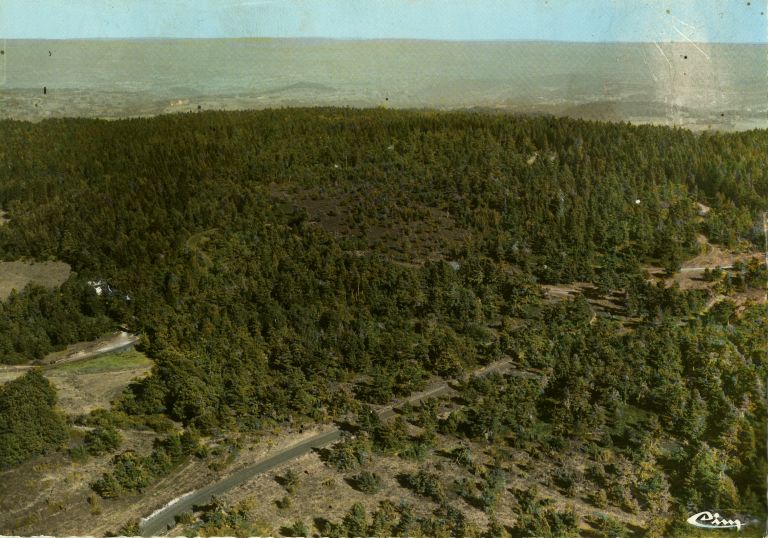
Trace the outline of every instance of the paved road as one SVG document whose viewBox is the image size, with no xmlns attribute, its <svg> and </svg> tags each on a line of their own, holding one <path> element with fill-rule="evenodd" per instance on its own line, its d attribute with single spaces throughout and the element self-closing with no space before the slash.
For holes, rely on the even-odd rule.
<svg viewBox="0 0 768 538">
<path fill-rule="evenodd" d="M 237 471 L 223 479 L 182 498 L 177 502 L 160 510 L 142 521 L 140 527 L 141 535 L 146 537 L 160 535 L 166 532 L 169 527 L 175 526 L 175 516 L 184 512 L 191 512 L 194 505 L 202 505 L 211 501 L 214 496 L 219 496 L 231 489 L 248 481 L 260 474 L 268 471 L 284 463 L 307 453 L 313 449 L 327 445 L 339 439 L 341 435 L 340 429 L 335 429 L 315 436 L 253 465 Z"/>
<path fill-rule="evenodd" d="M 339 439 L 342 433 L 340 429 L 335 428 L 326 432 L 319 434 L 263 460 L 251 465 L 199 490 L 186 494 L 177 501 L 158 510 L 141 521 L 140 526 L 141 537 L 159 536 L 175 525 L 175 516 L 192 510 L 194 505 L 203 505 L 211 501 L 214 496 L 220 496 L 235 487 L 247 482 L 257 476 L 293 459 L 308 453 L 313 449 L 322 447 L 332 443 Z M 416 395 L 393 406 L 385 407 L 377 412 L 384 421 L 394 416 L 396 407 L 407 402 L 414 403 L 432 397 L 443 395 L 453 390 L 446 382 Z M 510 360 L 506 359 L 487 366 L 473 373 L 474 376 L 483 376 L 495 371 L 499 371 L 511 365 Z M 533 375 L 526 372 L 520 372 L 525 375 Z"/>
</svg>

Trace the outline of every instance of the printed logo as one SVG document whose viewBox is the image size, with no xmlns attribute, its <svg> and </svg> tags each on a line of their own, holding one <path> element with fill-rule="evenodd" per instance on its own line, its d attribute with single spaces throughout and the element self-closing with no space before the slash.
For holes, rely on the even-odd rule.
<svg viewBox="0 0 768 538">
<path fill-rule="evenodd" d="M 744 521 L 737 519 L 724 518 L 717 512 L 704 511 L 688 517 L 687 522 L 690 524 L 697 527 L 707 529 L 730 529 L 734 528 L 740 531 L 743 526 L 749 525 L 752 521 Z"/>
</svg>

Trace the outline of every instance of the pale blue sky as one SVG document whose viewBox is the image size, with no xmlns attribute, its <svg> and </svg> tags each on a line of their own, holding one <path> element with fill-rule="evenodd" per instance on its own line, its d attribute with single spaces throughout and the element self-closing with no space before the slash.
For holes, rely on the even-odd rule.
<svg viewBox="0 0 768 538">
<path fill-rule="evenodd" d="M 0 0 L 0 38 L 112 38 L 293 37 L 356 38 L 400 38 L 459 40 L 653 41 L 768 42 L 768 22 L 765 0 L 500 0 Z"/>
</svg>

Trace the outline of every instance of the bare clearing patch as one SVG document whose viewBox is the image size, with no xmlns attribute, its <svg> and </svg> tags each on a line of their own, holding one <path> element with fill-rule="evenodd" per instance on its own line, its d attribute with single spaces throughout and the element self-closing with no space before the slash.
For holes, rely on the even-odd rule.
<svg viewBox="0 0 768 538">
<path fill-rule="evenodd" d="M 44 368 L 44 374 L 56 387 L 60 406 L 64 412 L 70 415 L 84 414 L 98 408 L 108 408 L 113 400 L 131 382 L 148 374 L 152 368 L 153 362 L 143 354 L 134 350 L 100 356 L 87 360 Z M 24 366 L 0 367 L 0 384 L 10 381 L 25 374 L 32 367 Z"/>
<path fill-rule="evenodd" d="M 163 504 L 178 496 L 177 491 L 187 492 L 198 488 L 216 478 L 216 474 L 207 467 L 207 462 L 193 458 L 176 469 L 173 473 L 147 488 L 143 493 L 112 500 L 100 500 L 102 511 L 98 514 L 92 514 L 86 518 L 75 515 L 64 516 L 57 527 L 59 536 L 78 535 L 101 536 L 117 530 L 128 521 L 145 516 L 147 505 Z M 87 485 L 82 491 L 82 495 L 86 495 L 90 490 Z M 81 501 L 80 505 L 81 515 L 86 506 Z M 149 452 L 148 447 L 143 453 Z M 152 437 L 148 435 L 150 442 Z M 43 526 L 41 530 L 48 528 Z"/>
<path fill-rule="evenodd" d="M 13 261 L 9 262 L 0 262 L 0 301 L 8 298 L 13 290 L 20 291 L 29 283 L 34 283 L 42 286 L 53 287 L 61 285 L 69 276 L 71 269 L 69 265 L 63 262 L 54 262 L 50 261 L 42 262 Z"/>
<path fill-rule="evenodd" d="M 705 269 L 728 268 L 739 262 L 747 264 L 754 259 L 762 260 L 764 254 L 757 252 L 740 253 L 729 251 L 724 251 L 715 246 L 712 251 L 704 253 L 685 262 L 679 271 L 669 277 L 664 269 L 660 267 L 649 266 L 645 268 L 655 281 L 664 281 L 666 286 L 678 285 L 683 290 L 699 290 L 711 288 L 714 283 L 704 280 Z"/>
<path fill-rule="evenodd" d="M 98 357 L 87 361 L 68 364 L 47 370 L 45 375 L 55 386 L 58 392 L 60 407 L 68 414 L 75 415 L 84 414 L 98 408 L 108 408 L 115 397 L 117 397 L 131 381 L 149 374 L 153 363 L 141 353 L 134 351 L 130 351 Z"/>
<path fill-rule="evenodd" d="M 199 489 L 245 466 L 277 452 L 313 435 L 319 431 L 314 429 L 299 433 L 293 433 L 277 431 L 258 440 L 245 437 L 241 438 L 243 448 L 235 452 L 232 458 L 228 457 L 226 452 L 219 456 L 213 456 L 203 460 L 192 458 L 155 484 L 147 488 L 144 493 L 125 497 L 111 501 L 101 501 L 104 509 L 102 514 L 86 519 L 79 519 L 75 517 L 67 517 L 57 529 L 57 535 L 68 535 L 72 534 L 100 536 L 110 531 L 114 531 L 130 520 L 145 517 L 174 499 L 191 491 Z M 212 463 L 227 462 L 217 471 L 212 470 Z M 40 525 L 33 530 L 42 532 L 51 527 Z M 83 495 L 88 492 L 84 488 Z"/>
<path fill-rule="evenodd" d="M 718 266 L 722 267 L 731 265 L 738 259 L 745 257 L 745 253 L 722 248 L 721 246 L 710 243 L 706 237 L 702 235 L 697 235 L 697 241 L 701 250 L 700 254 L 691 259 L 687 260 L 683 265 L 683 269 L 687 268 L 708 267 L 713 268 Z"/>
<path fill-rule="evenodd" d="M 399 474 L 416 472 L 421 465 L 417 462 L 404 460 L 395 457 L 378 458 L 366 468 L 384 478 L 384 488 L 380 492 L 369 495 L 354 489 L 347 480 L 356 473 L 341 474 L 325 465 L 316 453 L 311 453 L 284 465 L 278 470 L 261 476 L 227 493 L 222 499 L 228 506 L 242 500 L 252 500 L 251 520 L 268 522 L 272 527 L 270 531 L 275 533 L 282 527 L 288 527 L 298 520 L 303 521 L 310 529 L 319 518 L 339 522 L 354 503 L 362 503 L 369 514 L 377 508 L 380 501 L 389 499 L 397 503 L 403 501 L 420 508 L 419 515 L 427 515 L 434 507 L 431 502 L 401 486 L 395 477 Z M 290 469 L 300 476 L 298 490 L 291 496 L 276 480 Z M 277 502 L 287 496 L 291 499 L 290 506 L 280 508 Z M 183 528 L 177 527 L 169 535 L 179 535 Z"/>
<path fill-rule="evenodd" d="M 0 369 L 0 384 L 2 384 L 17 378 L 25 374 L 31 367 L 29 366 L 2 366 Z"/>
<path fill-rule="evenodd" d="M 52 375 L 61 374 L 90 374 L 122 371 L 140 369 L 144 367 L 151 367 L 153 363 L 147 356 L 140 352 L 131 349 L 124 351 L 120 351 L 102 355 L 95 356 L 89 360 L 83 360 L 65 363 L 56 364 L 48 369 Z"/>
<path fill-rule="evenodd" d="M 569 284 L 545 285 L 541 286 L 545 293 L 545 297 L 551 302 L 555 302 L 574 299 L 579 296 L 583 295 L 586 299 L 597 315 L 611 316 L 625 320 L 626 315 L 624 304 L 624 296 L 623 292 L 616 292 L 608 294 L 601 294 L 598 289 L 594 284 L 587 282 L 574 282 Z"/>
<path fill-rule="evenodd" d="M 725 249 L 720 246 L 711 244 L 705 236 L 699 235 L 697 239 L 701 249 L 700 254 L 686 261 L 680 269 L 670 276 L 664 268 L 656 266 L 644 266 L 650 277 L 651 282 L 660 283 L 668 287 L 676 285 L 682 290 L 714 290 L 716 282 L 704 280 L 705 269 L 728 268 L 739 262 L 748 263 L 755 259 L 762 260 L 763 254 L 754 250 L 745 250 Z M 638 320 L 627 317 L 625 309 L 625 293 L 619 290 L 607 294 L 599 292 L 597 286 L 588 282 L 574 282 L 569 284 L 541 285 L 547 299 L 550 303 L 574 299 L 579 296 L 584 296 L 597 315 L 609 316 L 625 323 Z M 744 292 L 732 294 L 727 298 L 741 305 L 749 301 L 761 302 L 765 300 L 765 291 L 756 289 L 751 289 Z M 713 297 L 703 310 L 706 311 L 723 297 Z"/>
</svg>

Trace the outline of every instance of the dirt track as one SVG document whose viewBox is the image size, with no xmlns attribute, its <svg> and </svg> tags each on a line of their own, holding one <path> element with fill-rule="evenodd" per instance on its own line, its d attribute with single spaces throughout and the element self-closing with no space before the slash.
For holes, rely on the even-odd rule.
<svg viewBox="0 0 768 538">
<path fill-rule="evenodd" d="M 106 339 L 101 339 L 83 344 L 77 344 L 69 347 L 64 351 L 51 354 L 43 360 L 46 366 L 51 366 L 80 361 L 90 359 L 100 355 L 122 351 L 132 347 L 140 339 L 135 335 L 123 331 L 115 333 Z"/>
<path fill-rule="evenodd" d="M 92 342 L 80 343 L 68 346 L 66 350 L 52 353 L 45 357 L 40 364 L 4 366 L 0 366 L 0 384 L 19 377 L 32 368 L 39 367 L 45 370 L 64 364 L 88 360 L 101 355 L 123 351 L 135 345 L 139 338 L 135 335 L 120 331 L 104 339 L 100 339 Z"/>
</svg>

